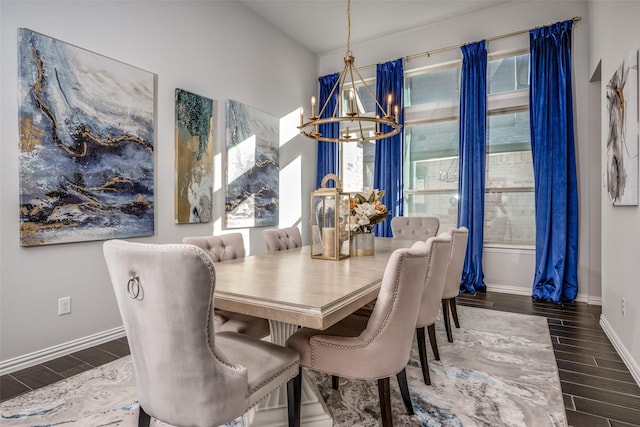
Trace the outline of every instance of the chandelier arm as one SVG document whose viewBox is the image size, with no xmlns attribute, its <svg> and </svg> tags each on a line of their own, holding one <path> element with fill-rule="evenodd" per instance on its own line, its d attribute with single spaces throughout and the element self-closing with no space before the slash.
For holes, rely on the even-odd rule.
<svg viewBox="0 0 640 427">
<path fill-rule="evenodd" d="M 353 75 L 353 66 L 349 66 L 349 72 L 351 80 L 351 89 L 353 92 L 354 97 L 355 95 L 356 88 L 355 85 L 355 81 Z M 360 117 L 360 112 L 358 106 L 354 102 L 355 111 L 350 111 L 350 113 L 356 113 L 353 115 Z"/>
<path fill-rule="evenodd" d="M 358 104 L 355 101 L 352 108 L 356 111 L 351 111 L 352 115 L 358 117 L 359 120 L 356 121 L 360 137 L 359 140 L 364 141 L 364 137 L 365 135 L 363 127 L 363 122 L 362 118 Z M 349 68 L 352 85 L 352 90 L 355 92 L 355 80 L 353 76 L 353 66 L 350 66 Z M 366 84 L 362 78 L 360 79 L 366 88 Z M 359 74 L 356 69 L 356 74 L 359 75 Z"/>
<path fill-rule="evenodd" d="M 347 71 L 347 67 L 346 64 L 343 70 L 340 75 L 340 77 L 338 81 L 340 89 L 339 88 L 340 92 L 344 86 L 346 79 Z M 338 98 L 334 107 L 334 110 L 332 116 L 334 117 L 338 117 L 338 113 L 340 109 L 339 107 L 342 101 L 341 98 L 341 94 L 338 94 Z"/>
<path fill-rule="evenodd" d="M 357 122 L 360 134 L 360 138 L 359 139 L 360 141 L 364 141 L 364 135 L 363 122 L 362 120 L 358 120 Z"/>
<path fill-rule="evenodd" d="M 387 115 L 387 113 L 377 99 L 376 95 L 373 93 L 369 86 L 365 82 L 357 68 L 356 67 L 355 71 L 361 81 L 363 82 L 364 86 L 373 100 L 374 100 L 377 107 L 381 112 L 381 116 L 383 117 Z"/>
</svg>

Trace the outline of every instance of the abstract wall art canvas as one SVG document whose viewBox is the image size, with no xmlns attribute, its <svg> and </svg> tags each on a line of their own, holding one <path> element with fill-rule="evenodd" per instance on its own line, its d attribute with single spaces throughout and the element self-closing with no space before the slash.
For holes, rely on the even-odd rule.
<svg viewBox="0 0 640 427">
<path fill-rule="evenodd" d="M 236 228 L 273 226 L 278 224 L 279 212 L 279 119 L 268 114 L 233 100 L 226 100 L 226 186 L 225 209 L 225 228 Z"/>
<path fill-rule="evenodd" d="M 215 104 L 212 100 L 181 89 L 176 89 L 175 93 L 176 171 L 176 223 L 206 223 L 212 220 L 213 176 L 213 151 L 214 119 L 213 113 Z"/>
<path fill-rule="evenodd" d="M 21 27 L 18 31 L 19 130 L 20 134 L 19 168 L 20 178 L 20 237 L 22 246 L 32 246 L 152 235 L 154 231 L 154 151 L 155 75 L 137 68 Z"/>
<path fill-rule="evenodd" d="M 639 101 L 638 90 L 639 86 L 638 67 L 638 50 L 630 52 L 630 53 L 613 75 L 607 85 L 606 91 L 608 104 L 609 126 L 607 141 L 607 188 L 610 200 L 613 206 L 638 205 L 638 183 L 639 120 Z"/>
</svg>

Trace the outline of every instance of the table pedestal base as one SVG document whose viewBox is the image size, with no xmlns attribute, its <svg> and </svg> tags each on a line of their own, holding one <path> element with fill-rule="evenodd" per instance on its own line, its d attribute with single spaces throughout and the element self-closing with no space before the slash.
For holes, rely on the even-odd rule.
<svg viewBox="0 0 640 427">
<path fill-rule="evenodd" d="M 243 415 L 243 425 L 247 427 L 251 426 L 262 427 L 288 427 L 287 394 L 286 386 L 282 386 L 267 397 L 256 406 Z M 301 425 L 308 427 L 330 427 L 334 424 L 331 415 L 316 386 L 307 377 L 303 369 L 302 376 L 301 409 Z M 280 345 L 284 346 L 287 338 L 297 330 L 299 326 L 277 321 L 270 320 L 271 342 Z"/>
<path fill-rule="evenodd" d="M 288 427 L 287 408 L 287 399 L 286 386 L 284 386 L 274 392 L 264 400 L 256 407 L 247 412 L 243 417 L 243 425 L 246 427 L 252 426 L 261 427 Z M 329 427 L 333 425 L 333 421 L 326 405 L 320 396 L 316 387 L 311 383 L 303 372 L 301 404 L 301 425 L 311 427 Z"/>
</svg>

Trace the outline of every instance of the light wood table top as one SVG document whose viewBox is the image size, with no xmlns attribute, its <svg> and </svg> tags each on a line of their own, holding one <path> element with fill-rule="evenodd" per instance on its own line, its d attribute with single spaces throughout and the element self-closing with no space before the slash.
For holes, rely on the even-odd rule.
<svg viewBox="0 0 640 427">
<path fill-rule="evenodd" d="M 256 255 L 239 259 L 215 263 L 216 281 L 214 307 L 282 322 L 318 329 L 326 329 L 376 298 L 388 258 L 395 249 L 412 246 L 413 241 L 384 238 L 375 238 L 375 256 L 350 257 L 339 261 L 310 258 L 309 246 L 283 251 Z"/>
</svg>

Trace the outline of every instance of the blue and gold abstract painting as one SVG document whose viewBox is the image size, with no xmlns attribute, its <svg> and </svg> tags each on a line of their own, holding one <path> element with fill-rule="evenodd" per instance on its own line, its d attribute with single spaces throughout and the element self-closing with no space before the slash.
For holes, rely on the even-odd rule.
<svg viewBox="0 0 640 427">
<path fill-rule="evenodd" d="M 22 246 L 29 246 L 154 235 L 154 147 L 155 75 L 146 71 L 77 47 L 21 27 L 18 31 L 19 128 L 20 136 L 20 238 Z"/>
<path fill-rule="evenodd" d="M 213 177 L 213 145 L 214 123 L 213 115 L 214 101 L 196 94 L 177 88 L 175 93 L 176 171 L 176 223 L 203 223 L 210 222 L 212 218 Z"/>
<path fill-rule="evenodd" d="M 225 221 L 226 228 L 237 228 L 271 226 L 277 225 L 279 218 L 279 120 L 273 116 L 233 100 L 226 100 L 226 157 L 227 163 L 226 176 Z"/>
</svg>

